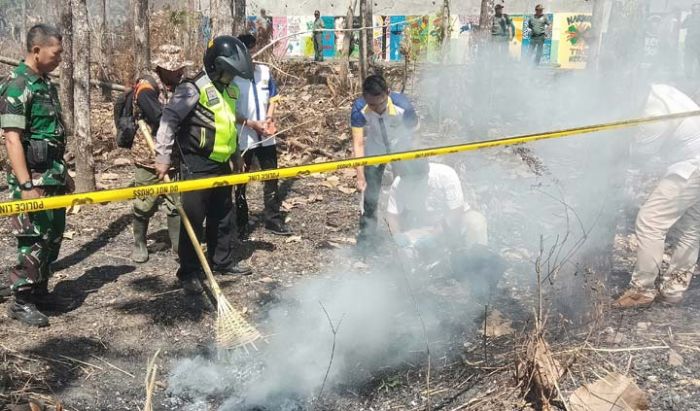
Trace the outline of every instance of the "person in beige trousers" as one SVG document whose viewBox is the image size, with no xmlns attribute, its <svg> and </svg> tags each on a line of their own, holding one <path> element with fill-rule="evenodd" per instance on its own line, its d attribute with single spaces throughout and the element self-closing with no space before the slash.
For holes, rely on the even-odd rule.
<svg viewBox="0 0 700 411">
<path fill-rule="evenodd" d="M 613 304 L 619 308 L 629 308 L 648 305 L 655 301 L 673 304 L 681 302 L 693 276 L 700 249 L 700 117 L 690 117 L 683 120 L 660 122 L 641 127 L 632 150 L 635 155 L 660 155 L 671 164 L 663 177 L 639 211 L 635 228 L 638 241 L 637 259 L 629 287 Z M 652 86 L 643 115 L 652 116 L 700 110 L 698 104 L 673 86 L 658 84 Z M 666 236 L 675 224 L 679 230 L 679 235 L 667 269 L 662 268 Z"/>
</svg>

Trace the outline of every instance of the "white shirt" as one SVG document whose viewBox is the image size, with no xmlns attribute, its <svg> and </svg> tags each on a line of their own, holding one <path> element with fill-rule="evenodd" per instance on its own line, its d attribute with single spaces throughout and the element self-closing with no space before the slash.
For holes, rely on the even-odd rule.
<svg viewBox="0 0 700 411">
<path fill-rule="evenodd" d="M 467 211 L 470 207 L 465 201 L 460 180 L 455 170 L 447 165 L 436 163 L 430 163 L 428 174 L 423 180 L 403 179 L 399 176 L 396 177 L 390 189 L 388 198 L 387 213 L 399 216 L 402 226 L 413 228 L 432 226 L 439 223 L 449 211 L 460 209 Z"/>
<path fill-rule="evenodd" d="M 238 114 L 246 119 L 260 121 L 265 121 L 267 117 L 267 111 L 270 103 L 277 101 L 279 98 L 276 83 L 272 77 L 268 66 L 260 64 L 255 64 L 253 81 L 244 79 L 239 77 L 235 77 L 234 81 L 240 90 L 240 94 L 236 109 Z M 241 152 L 250 146 L 261 141 L 261 137 L 251 128 L 237 125 L 238 131 L 238 145 Z M 270 146 L 276 144 L 276 140 L 272 138 L 257 146 Z"/>
<path fill-rule="evenodd" d="M 675 174 L 687 180 L 700 166 L 700 117 L 695 116 L 680 120 L 656 122 L 641 126 L 640 131 L 635 140 L 637 144 L 632 148 L 633 154 L 650 155 L 660 154 L 670 165 L 667 169 L 666 175 Z M 644 110 L 644 116 L 655 116 L 700 110 L 700 106 L 689 97 L 674 87 L 662 84 L 656 84 L 651 87 L 651 91 Z"/>
</svg>

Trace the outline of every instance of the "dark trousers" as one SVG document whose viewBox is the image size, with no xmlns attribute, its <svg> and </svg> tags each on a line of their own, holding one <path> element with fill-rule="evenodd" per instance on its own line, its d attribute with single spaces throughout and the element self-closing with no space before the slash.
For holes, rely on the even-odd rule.
<svg viewBox="0 0 700 411">
<path fill-rule="evenodd" d="M 231 244 L 232 232 L 232 221 L 234 209 L 232 199 L 231 187 L 218 187 L 206 190 L 182 193 L 181 199 L 184 210 L 191 223 L 194 230 L 200 240 L 205 236 L 209 261 L 214 267 L 230 267 L 234 262 Z M 178 253 L 181 266 L 181 275 L 190 275 L 201 267 L 194 248 L 183 224 L 181 224 Z M 206 176 L 200 175 L 193 175 L 184 179 L 202 178 Z M 206 227 L 203 226 L 206 218 Z"/>
<path fill-rule="evenodd" d="M 543 55 L 543 51 L 545 39 L 545 34 L 540 36 L 534 36 L 530 38 L 530 52 L 533 57 L 533 62 L 535 65 L 539 65 Z"/>
<path fill-rule="evenodd" d="M 313 34 L 313 38 L 314 56 L 315 61 L 324 61 L 323 51 L 322 44 L 322 34 L 318 33 L 320 34 Z"/>
<path fill-rule="evenodd" d="M 271 222 L 282 223 L 282 218 L 280 211 L 281 202 L 279 194 L 279 187 L 278 180 L 269 180 L 264 182 L 263 190 L 264 208 L 263 216 L 266 222 Z M 261 146 L 248 150 L 245 154 L 243 159 L 245 164 L 246 170 L 250 170 L 254 157 L 258 159 L 261 170 L 275 169 L 278 167 L 276 145 L 270 146 Z M 236 216 L 236 222 L 240 234 L 246 233 L 248 225 L 249 211 L 246 194 L 246 185 L 242 184 L 237 186 L 235 190 Z"/>
<path fill-rule="evenodd" d="M 385 169 L 384 165 L 378 166 L 368 166 L 364 167 L 364 171 L 366 182 L 363 205 L 364 211 L 360 218 L 358 243 L 372 238 L 376 236 L 377 226 L 377 209 L 383 174 Z"/>
</svg>

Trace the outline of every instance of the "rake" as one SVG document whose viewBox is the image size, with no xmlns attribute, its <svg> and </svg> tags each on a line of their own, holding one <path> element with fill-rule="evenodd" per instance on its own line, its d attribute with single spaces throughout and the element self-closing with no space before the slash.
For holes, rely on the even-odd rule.
<svg viewBox="0 0 700 411">
<path fill-rule="evenodd" d="M 181 204 L 173 201 L 176 206 L 182 222 L 190 239 L 206 275 L 212 293 L 216 301 L 217 307 L 216 334 L 216 341 L 219 348 L 232 349 L 241 347 L 248 351 L 247 346 L 251 345 L 256 351 L 255 341 L 262 337 L 258 330 L 248 323 L 239 311 L 234 308 L 227 299 L 217 282 L 212 272 L 206 257 L 203 251 L 198 238 Z M 138 125 L 150 149 L 151 153 L 155 155 L 155 147 L 149 127 L 143 120 L 139 120 Z M 169 176 L 165 175 L 164 182 L 170 182 Z"/>
</svg>

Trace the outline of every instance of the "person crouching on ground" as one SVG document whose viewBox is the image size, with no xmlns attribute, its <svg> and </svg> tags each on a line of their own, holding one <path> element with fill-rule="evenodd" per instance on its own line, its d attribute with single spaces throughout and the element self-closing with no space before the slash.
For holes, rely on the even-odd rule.
<svg viewBox="0 0 700 411">
<path fill-rule="evenodd" d="M 692 117 L 681 120 L 658 122 L 639 127 L 639 133 L 631 150 L 634 157 L 646 160 L 653 155 L 660 155 L 668 159 L 669 164 L 665 174 L 639 211 L 636 221 L 635 230 L 638 243 L 637 258 L 628 289 L 612 304 L 618 308 L 631 308 L 648 305 L 655 301 L 673 304 L 681 302 L 693 276 L 700 248 L 700 117 Z M 651 88 L 644 110 L 644 116 L 654 116 L 700 110 L 700 106 L 689 97 L 674 87 L 662 84 L 654 84 Z M 679 235 L 667 269 L 662 269 L 666 238 L 669 231 L 675 225 L 679 230 Z"/>
</svg>

